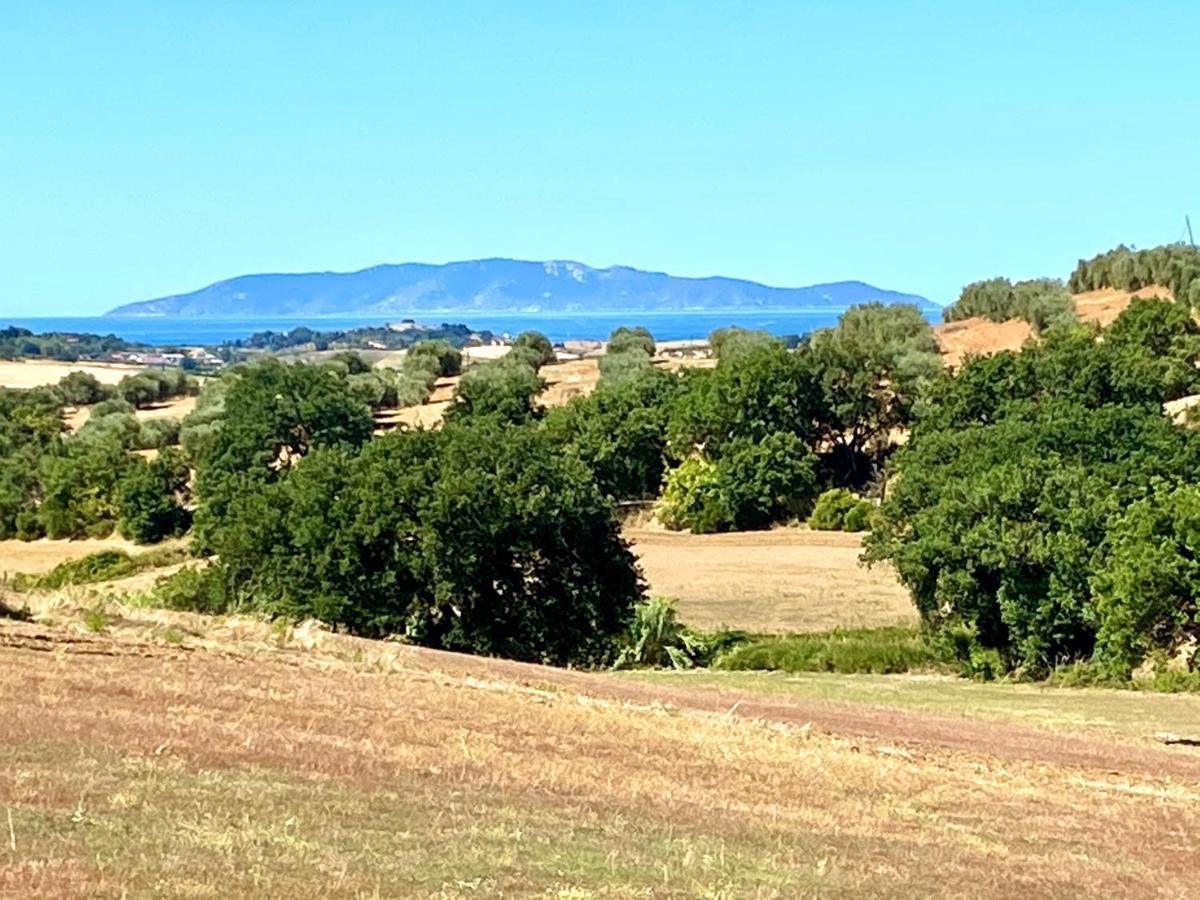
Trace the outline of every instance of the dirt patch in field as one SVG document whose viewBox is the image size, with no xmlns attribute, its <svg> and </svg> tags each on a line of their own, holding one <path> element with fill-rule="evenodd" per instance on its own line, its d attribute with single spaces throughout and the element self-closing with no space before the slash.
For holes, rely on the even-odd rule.
<svg viewBox="0 0 1200 900">
<path fill-rule="evenodd" d="M 195 410 L 197 399 L 194 395 L 175 398 L 145 408 L 135 409 L 133 414 L 138 421 L 163 420 L 173 419 L 181 421 Z M 66 431 L 75 432 L 81 429 L 91 417 L 91 407 L 66 407 L 62 417 Z"/>
<path fill-rule="evenodd" d="M 768 531 L 705 535 L 645 529 L 626 529 L 653 595 L 678 598 L 681 618 L 700 628 L 730 627 L 765 632 L 810 631 L 839 627 L 867 627 L 916 621 L 916 614 L 906 591 L 897 581 L 891 566 L 881 565 L 868 569 L 860 565 L 861 535 L 785 528 Z"/>
<path fill-rule="evenodd" d="M 1019 351 L 1032 334 L 1031 326 L 1023 320 L 1015 319 L 1002 322 L 994 322 L 982 317 L 972 317 L 966 319 L 934 326 L 933 331 L 946 364 L 952 367 L 960 366 L 968 355 L 984 355 L 1007 350 Z"/>
<path fill-rule="evenodd" d="M 537 403 L 543 407 L 563 406 L 574 397 L 590 395 L 599 383 L 599 359 L 587 358 L 578 360 L 566 361 L 544 366 L 539 370 L 539 374 L 548 386 L 537 398 Z"/>
</svg>

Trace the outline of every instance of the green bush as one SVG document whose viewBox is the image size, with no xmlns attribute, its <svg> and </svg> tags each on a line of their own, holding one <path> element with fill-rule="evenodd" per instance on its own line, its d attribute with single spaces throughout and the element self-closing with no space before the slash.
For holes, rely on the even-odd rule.
<svg viewBox="0 0 1200 900">
<path fill-rule="evenodd" d="M 134 411 L 134 406 L 122 398 L 116 397 L 111 397 L 95 404 L 91 409 L 90 418 L 98 418 L 120 413 L 125 413 L 132 414 Z"/>
<path fill-rule="evenodd" d="M 211 615 L 218 615 L 234 611 L 239 607 L 233 601 L 227 589 L 227 583 L 218 569 L 209 566 L 198 568 L 185 568 L 169 576 L 160 579 L 150 593 L 150 601 L 153 605 L 168 609 L 196 612 Z"/>
<path fill-rule="evenodd" d="M 871 517 L 876 507 L 869 501 L 859 499 L 845 514 L 843 521 L 843 530 L 849 532 L 862 532 L 869 530 Z"/>
<path fill-rule="evenodd" d="M 606 347 L 606 355 L 616 355 L 631 353 L 642 355 L 648 358 L 653 356 L 656 351 L 656 343 L 650 331 L 642 326 L 631 327 L 621 326 L 611 332 Z"/>
<path fill-rule="evenodd" d="M 715 463 L 699 455 L 686 460 L 667 474 L 664 490 L 657 508 L 659 520 L 671 530 L 690 529 L 693 533 L 759 529 L 809 511 L 816 491 L 815 457 L 795 435 L 783 431 L 755 443 L 736 441 L 728 444 L 723 455 Z"/>
<path fill-rule="evenodd" d="M 546 336 L 538 331 L 529 330 L 520 333 L 514 341 L 510 353 L 515 358 L 521 358 L 529 362 L 535 370 L 541 366 L 555 362 L 556 355 L 552 344 Z"/>
<path fill-rule="evenodd" d="M 119 550 L 104 550 L 73 560 L 61 563 L 49 572 L 39 575 L 18 575 L 14 581 L 14 588 L 21 591 L 36 590 L 53 590 L 67 586 L 97 583 L 126 577 L 141 571 L 176 564 L 188 558 L 187 548 L 173 547 L 159 549 L 134 556 Z"/>
<path fill-rule="evenodd" d="M 652 598 L 639 602 L 634 608 L 634 617 L 613 668 L 664 668 L 685 669 L 695 667 L 702 644 L 701 640 L 678 621 L 675 601 L 664 598 Z"/>
<path fill-rule="evenodd" d="M 402 364 L 404 372 L 420 375 L 431 375 L 435 377 L 443 377 L 459 375 L 462 370 L 462 355 L 460 350 L 456 348 L 447 340 L 420 340 L 407 350 Z"/>
<path fill-rule="evenodd" d="M 1012 319 L 1025 319 L 1036 333 L 1054 325 L 1072 322 L 1076 319 L 1073 298 L 1062 282 L 1054 279 L 1035 279 L 1011 284 L 1007 278 L 996 278 L 966 285 L 957 301 L 944 309 L 943 321 L 951 322 L 977 316 L 1000 322 Z"/>
<path fill-rule="evenodd" d="M 176 445 L 180 442 L 181 422 L 176 419 L 153 419 L 140 423 L 136 439 L 136 449 L 160 449 Z"/>
<path fill-rule="evenodd" d="M 139 544 L 156 543 L 166 538 L 182 535 L 190 526 L 192 513 L 186 508 L 190 497 L 189 486 L 190 472 L 181 452 L 173 448 L 165 448 L 156 459 L 148 462 L 139 458 L 134 461 L 122 479 L 119 489 L 119 529 L 124 536 Z"/>
<path fill-rule="evenodd" d="M 527 422 L 538 417 L 539 411 L 534 398 L 546 386 L 537 373 L 536 366 L 528 355 L 523 355 L 515 349 L 510 354 L 498 360 L 474 366 L 467 371 L 459 382 L 454 403 L 447 412 L 447 420 L 489 416 L 515 423 Z M 525 354 L 532 352 L 527 348 Z"/>
<path fill-rule="evenodd" d="M 788 672 L 819 672 L 889 674 L 936 669 L 948 670 L 954 662 L 933 648 L 919 628 L 908 626 L 891 626 L 871 629 L 838 629 L 826 632 L 765 637 L 746 641 L 719 655 L 712 663 L 712 668 L 726 670 L 776 670 Z"/>
<path fill-rule="evenodd" d="M 875 508 L 871 502 L 859 498 L 847 489 L 835 488 L 822 493 L 818 498 L 808 521 L 809 527 L 815 530 L 849 531 L 853 532 L 866 530 L 869 526 L 871 516 Z"/>
<path fill-rule="evenodd" d="M 732 523 L 733 518 L 721 488 L 720 475 L 716 464 L 699 457 L 693 457 L 667 472 L 662 496 L 656 508 L 657 516 L 664 526 L 672 530 L 690 530 L 697 534 L 726 530 Z"/>
<path fill-rule="evenodd" d="M 62 394 L 65 403 L 74 406 L 81 406 L 94 404 L 107 399 L 113 395 L 114 391 L 111 387 L 101 384 L 92 374 L 81 371 L 74 371 L 63 377 L 58 383 L 58 387 Z"/>
</svg>

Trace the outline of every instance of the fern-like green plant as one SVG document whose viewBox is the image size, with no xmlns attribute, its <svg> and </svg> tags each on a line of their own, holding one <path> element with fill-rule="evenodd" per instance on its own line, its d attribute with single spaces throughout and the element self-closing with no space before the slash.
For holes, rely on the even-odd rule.
<svg viewBox="0 0 1200 900">
<path fill-rule="evenodd" d="M 625 643 L 616 660 L 614 669 L 641 667 L 685 669 L 693 667 L 702 648 L 702 642 L 678 621 L 675 602 L 667 598 L 652 598 L 638 603 L 635 608 L 634 619 Z"/>
</svg>

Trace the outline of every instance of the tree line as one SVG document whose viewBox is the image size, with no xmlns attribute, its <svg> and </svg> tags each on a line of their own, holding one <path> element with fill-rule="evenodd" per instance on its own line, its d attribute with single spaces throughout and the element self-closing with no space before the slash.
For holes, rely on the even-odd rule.
<svg viewBox="0 0 1200 900">
<path fill-rule="evenodd" d="M 1133 291 L 1156 285 L 1168 288 L 1176 300 L 1192 309 L 1200 309 L 1200 250 L 1193 246 L 1182 244 L 1171 244 L 1144 250 L 1134 250 L 1122 245 L 1087 260 L 1080 260 L 1067 283 L 1071 291 L 1077 293 L 1105 288 Z"/>
</svg>

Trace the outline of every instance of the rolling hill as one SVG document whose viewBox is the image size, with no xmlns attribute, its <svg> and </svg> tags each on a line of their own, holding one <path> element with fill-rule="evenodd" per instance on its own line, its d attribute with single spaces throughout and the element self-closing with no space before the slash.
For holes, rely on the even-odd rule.
<svg viewBox="0 0 1200 900">
<path fill-rule="evenodd" d="M 412 313 L 532 312 L 537 313 L 638 312 L 673 312 L 711 310 L 841 308 L 861 302 L 915 303 L 925 312 L 937 312 L 941 307 L 922 297 L 878 288 L 855 280 L 793 288 L 772 287 L 749 281 L 722 277 L 686 278 L 621 266 L 599 269 L 571 261 L 530 261 L 486 259 L 434 265 L 415 263 L 382 265 L 350 273 L 262 274 L 234 277 L 192 292 L 123 305 L 107 313 L 112 316 L 246 317 L 288 315 L 396 315 Z"/>
</svg>

